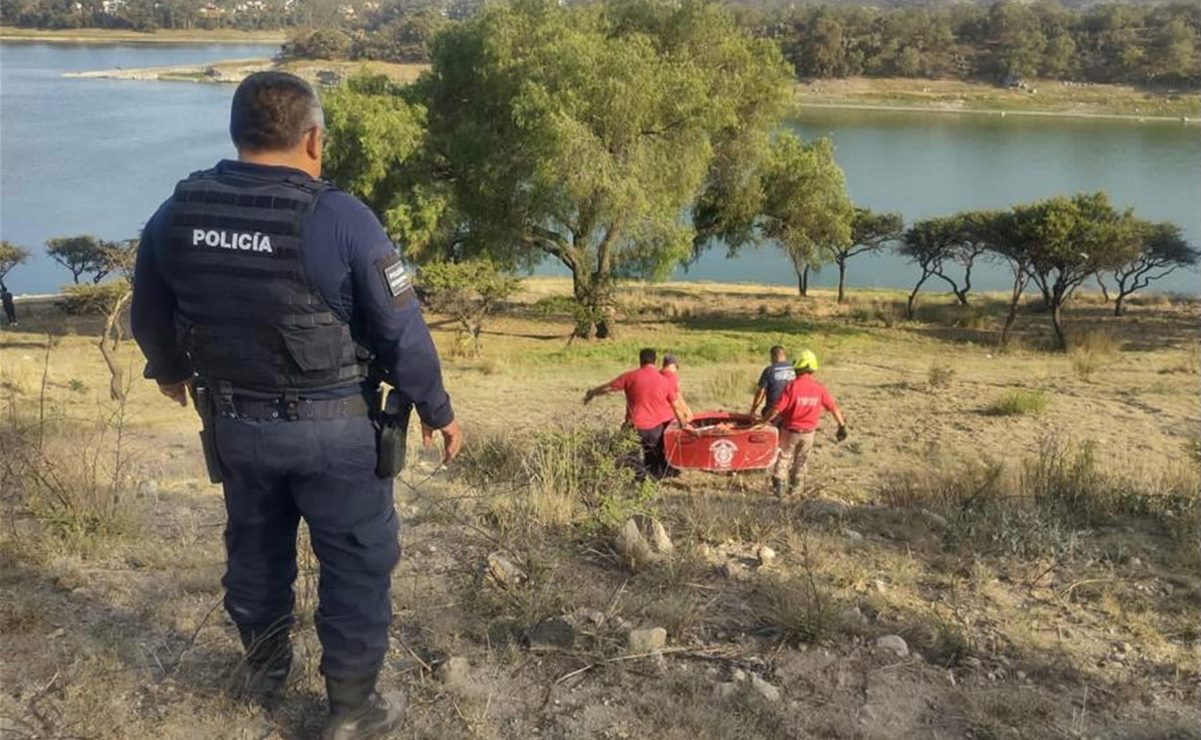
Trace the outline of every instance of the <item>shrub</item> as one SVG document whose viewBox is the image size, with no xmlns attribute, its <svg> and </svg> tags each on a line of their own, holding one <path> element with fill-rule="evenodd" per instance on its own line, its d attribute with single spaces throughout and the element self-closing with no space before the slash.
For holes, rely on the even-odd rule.
<svg viewBox="0 0 1201 740">
<path fill-rule="evenodd" d="M 927 386 L 931 389 L 936 389 L 946 387 L 952 382 L 956 371 L 950 366 L 944 363 L 936 362 L 929 367 L 927 374 Z"/>
<path fill-rule="evenodd" d="M 761 580 L 752 597 L 752 607 L 755 617 L 763 627 L 778 632 L 781 639 L 787 643 L 794 644 L 821 642 L 833 636 L 842 626 L 841 615 L 827 590 L 819 584 L 811 571 L 803 575 L 789 577 L 774 575 Z"/>
<path fill-rule="evenodd" d="M 1086 350 L 1075 349 L 1070 351 L 1069 356 L 1073 370 L 1077 377 L 1083 380 L 1090 380 L 1093 375 L 1104 365 L 1104 358 L 1096 353 Z"/>
<path fill-rule="evenodd" d="M 136 525 L 127 492 L 128 464 L 122 450 L 124 407 L 118 405 L 114 411 L 104 412 L 88 422 L 25 418 L 13 413 L 4 413 L 0 428 L 0 491 L 31 513 L 56 535 L 73 544 L 80 545 L 98 538 L 130 533 Z"/>
<path fill-rule="evenodd" d="M 448 315 L 459 324 L 460 347 L 476 357 L 480 354 L 483 325 L 487 317 L 498 309 L 501 303 L 512 295 L 520 287 L 517 278 L 505 273 L 494 263 L 488 260 L 472 260 L 463 262 L 437 262 L 424 265 L 418 272 L 418 286 L 427 304 L 434 311 Z"/>
<path fill-rule="evenodd" d="M 572 296 L 552 295 L 538 299 L 532 306 L 532 310 L 536 315 L 544 317 L 573 317 L 576 310 L 576 304 Z"/>
<path fill-rule="evenodd" d="M 651 504 L 653 487 L 635 485 L 635 462 L 639 446 L 637 438 L 629 431 L 576 427 L 559 427 L 541 431 L 528 438 L 500 435 L 488 436 L 464 449 L 460 466 L 469 482 L 492 491 L 501 491 L 490 500 L 491 512 L 498 525 L 558 527 L 582 523 L 606 527 L 620 524 L 634 514 L 654 514 Z"/>
<path fill-rule="evenodd" d="M 1041 414 L 1046 408 L 1049 402 L 1048 397 L 1040 390 L 1016 390 L 1005 394 L 995 401 L 987 408 L 987 412 L 992 415 L 1002 416 L 1021 415 L 1034 415 Z"/>
<path fill-rule="evenodd" d="M 56 304 L 67 315 L 94 315 L 107 316 L 113 308 L 130 289 L 129 283 L 123 280 L 115 280 L 98 285 L 84 284 L 64 286 L 62 299 Z"/>
<path fill-rule="evenodd" d="M 1009 467 L 995 462 L 978 465 L 936 465 L 890 474 L 879 495 L 884 504 L 900 509 L 924 509 L 916 518 L 937 514 L 947 547 L 962 547 L 975 553 L 992 552 L 1019 558 L 1063 557 L 1072 554 L 1081 543 L 1079 531 L 1126 517 L 1150 517 L 1179 535 L 1179 542 L 1195 541 L 1201 507 L 1198 503 L 1201 476 L 1194 465 L 1152 472 L 1124 470 L 1121 474 L 1104 471 L 1098 463 L 1095 447 L 1050 435 L 1042 439 L 1037 453 Z"/>
</svg>

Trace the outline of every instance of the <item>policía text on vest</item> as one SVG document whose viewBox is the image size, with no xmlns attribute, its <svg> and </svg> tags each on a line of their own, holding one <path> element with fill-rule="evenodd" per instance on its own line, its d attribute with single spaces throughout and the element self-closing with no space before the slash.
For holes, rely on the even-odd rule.
<svg viewBox="0 0 1201 740">
<path fill-rule="evenodd" d="M 269 253 L 273 253 L 272 246 L 268 235 L 257 232 L 252 233 L 215 230 L 193 229 L 192 240 L 192 246 L 204 245 L 214 248 L 220 248 Z"/>
</svg>

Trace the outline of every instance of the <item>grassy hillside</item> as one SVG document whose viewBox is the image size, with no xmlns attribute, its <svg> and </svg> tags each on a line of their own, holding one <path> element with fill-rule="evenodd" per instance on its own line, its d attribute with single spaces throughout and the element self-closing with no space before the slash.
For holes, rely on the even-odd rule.
<svg viewBox="0 0 1201 740">
<path fill-rule="evenodd" d="M 916 322 L 905 321 L 894 292 L 858 292 L 841 308 L 823 291 L 803 302 L 782 288 L 677 283 L 625 289 L 620 339 L 605 343 L 568 343 L 567 282 L 538 278 L 487 329 L 482 358 L 463 357 L 451 322 L 430 316 L 469 447 L 447 471 L 417 450 L 396 488 L 405 555 L 394 577 L 395 626 L 384 681 L 410 692 L 410 736 L 419 738 L 1191 737 L 1199 725 L 1196 603 L 1201 594 L 1197 463 L 1201 453 L 1197 303 L 1147 298 L 1120 321 L 1088 295 L 1070 312 L 1077 347 L 1068 355 L 1045 352 L 1050 328 L 1032 306 L 1021 315 L 1021 340 L 1003 352 L 993 344 L 1000 300 L 982 297 L 967 311 L 929 297 Z M 0 634 L 4 634 L 0 726 L 18 737 L 296 737 L 319 727 L 323 708 L 311 614 L 318 575 L 306 553 L 297 589 L 302 616 L 293 690 L 281 711 L 270 717 L 227 698 L 240 651 L 220 605 L 222 502 L 203 474 L 193 417 L 135 378 L 126 407 L 107 400 L 107 376 L 87 319 L 63 317 L 44 304 L 0 338 L 0 469 L 5 520 L 0 530 Z M 693 409 L 744 408 L 771 343 L 817 351 L 824 380 L 847 412 L 852 435 L 839 446 L 828 429 L 818 435 L 807 498 L 775 501 L 761 475 L 684 475 L 654 488 L 639 488 L 619 463 L 631 445 L 615 431 L 623 415 L 617 398 L 580 406 L 582 392 L 629 366 L 644 344 L 679 354 L 684 393 Z M 654 557 L 617 536 L 632 516 L 659 520 L 675 547 Z M 630 631 L 663 627 L 667 645 L 654 655 L 630 647 Z M 553 646 L 541 637 L 548 618 L 569 624 L 573 640 Z M 489 575 L 488 557 L 499 552 L 522 574 Z M 123 357 L 136 378 L 142 359 L 128 346 Z"/>
</svg>

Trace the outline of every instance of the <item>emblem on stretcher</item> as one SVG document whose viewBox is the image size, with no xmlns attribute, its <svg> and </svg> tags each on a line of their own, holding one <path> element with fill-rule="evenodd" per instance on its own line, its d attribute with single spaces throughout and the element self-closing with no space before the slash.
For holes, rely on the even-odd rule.
<svg viewBox="0 0 1201 740">
<path fill-rule="evenodd" d="M 686 430 L 674 423 L 665 431 L 664 443 L 668 464 L 680 470 L 698 470 L 721 473 L 764 469 L 774 464 L 777 453 L 778 435 L 776 427 L 755 425 L 755 420 L 750 415 L 721 412 L 702 412 L 695 415 L 692 422 L 693 430 Z"/>
</svg>

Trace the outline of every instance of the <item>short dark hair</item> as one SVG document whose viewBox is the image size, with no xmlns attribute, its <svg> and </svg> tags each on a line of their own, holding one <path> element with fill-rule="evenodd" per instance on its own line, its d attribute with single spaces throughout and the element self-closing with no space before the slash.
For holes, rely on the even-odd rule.
<svg viewBox="0 0 1201 740">
<path fill-rule="evenodd" d="M 657 355 L 656 350 L 649 348 L 640 349 L 639 358 L 640 365 L 653 364 L 657 362 Z"/>
<path fill-rule="evenodd" d="M 781 361 L 785 356 L 785 351 L 784 347 L 777 345 L 770 347 L 770 355 L 773 361 Z"/>
<path fill-rule="evenodd" d="M 285 72 L 268 71 L 251 74 L 240 83 L 233 96 L 229 127 L 231 139 L 237 148 L 253 151 L 286 151 L 298 145 L 306 131 L 323 125 L 320 102 L 313 88 L 301 78 Z"/>
</svg>

